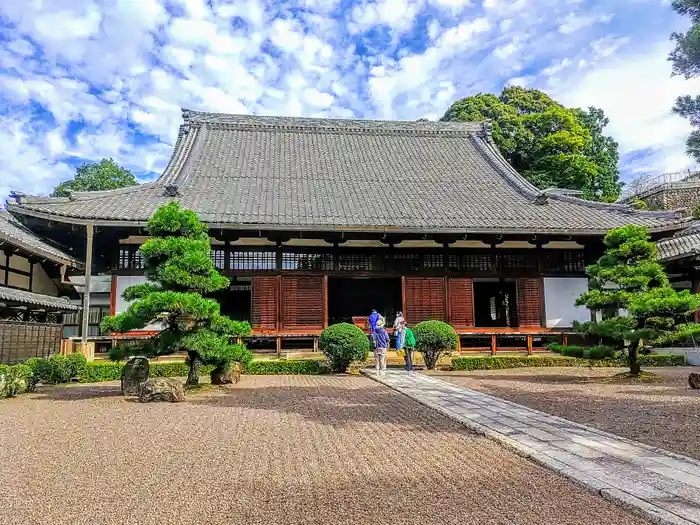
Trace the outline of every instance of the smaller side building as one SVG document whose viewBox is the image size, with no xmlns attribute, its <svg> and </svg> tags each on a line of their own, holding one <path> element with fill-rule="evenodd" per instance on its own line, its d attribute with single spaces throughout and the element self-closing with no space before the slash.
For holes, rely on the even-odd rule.
<svg viewBox="0 0 700 525">
<path fill-rule="evenodd" d="M 80 311 L 80 307 L 72 302 L 68 296 L 75 293 L 72 286 L 66 281 L 65 276 L 68 271 L 82 268 L 84 264 L 65 251 L 44 241 L 26 228 L 4 210 L 0 210 L 0 364 L 12 364 L 34 357 L 44 357 L 59 351 L 63 334 L 63 315 Z"/>
</svg>

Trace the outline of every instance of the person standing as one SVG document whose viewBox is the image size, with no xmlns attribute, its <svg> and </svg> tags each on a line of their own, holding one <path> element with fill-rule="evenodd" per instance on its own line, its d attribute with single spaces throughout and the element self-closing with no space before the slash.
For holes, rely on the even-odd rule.
<svg viewBox="0 0 700 525">
<path fill-rule="evenodd" d="M 371 341 L 374 343 L 376 329 L 377 327 L 377 323 L 381 317 L 379 313 L 374 309 L 373 309 L 368 319 L 370 329 Z"/>
<path fill-rule="evenodd" d="M 381 317 L 377 322 L 377 323 L 374 335 L 374 355 L 376 374 L 379 375 L 384 375 L 386 371 L 387 352 L 389 347 L 389 336 L 384 326 L 384 322 Z"/>
<path fill-rule="evenodd" d="M 396 317 L 393 325 L 394 333 L 396 340 L 396 351 L 403 349 L 404 335 L 406 326 L 406 322 L 402 312 L 400 310 Z"/>
<path fill-rule="evenodd" d="M 416 343 L 414 335 L 411 329 L 405 326 L 404 333 L 404 342 L 405 352 L 404 359 L 405 357 L 406 366 L 405 367 L 407 371 L 411 372 L 413 368 L 412 357 L 412 352 L 414 351 Z"/>
</svg>

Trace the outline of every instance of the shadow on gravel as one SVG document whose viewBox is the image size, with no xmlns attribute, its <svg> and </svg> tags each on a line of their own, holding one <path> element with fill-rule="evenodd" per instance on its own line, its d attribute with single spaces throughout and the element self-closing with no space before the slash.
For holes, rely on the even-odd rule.
<svg viewBox="0 0 700 525">
<path fill-rule="evenodd" d="M 120 385 L 95 383 L 93 384 L 77 384 L 65 386 L 41 386 L 30 396 L 39 399 L 62 401 L 70 401 L 121 396 L 121 389 Z"/>
<path fill-rule="evenodd" d="M 333 388 L 297 386 L 269 386 L 250 388 L 244 387 L 231 388 L 223 392 L 211 395 L 193 396 L 186 399 L 185 403 L 218 407 L 238 407 L 255 410 L 265 410 L 299 415 L 307 419 L 337 426 L 351 425 L 360 422 L 373 422 L 397 426 L 406 429 L 422 430 L 432 432 L 465 432 L 465 428 L 452 422 L 445 424 L 447 418 L 397 392 L 381 386 L 354 388 L 333 387 Z"/>
</svg>

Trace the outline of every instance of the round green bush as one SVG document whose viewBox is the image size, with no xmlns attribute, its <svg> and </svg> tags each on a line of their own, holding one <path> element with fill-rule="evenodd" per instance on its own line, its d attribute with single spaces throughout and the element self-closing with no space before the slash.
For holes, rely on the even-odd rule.
<svg viewBox="0 0 700 525">
<path fill-rule="evenodd" d="M 583 358 L 584 354 L 584 348 L 580 346 L 563 346 L 561 349 L 561 354 L 567 357 Z"/>
<path fill-rule="evenodd" d="M 39 382 L 48 383 L 51 381 L 52 373 L 52 364 L 48 359 L 40 358 L 31 358 L 24 363 L 32 369 L 32 376 L 30 380 L 29 390 L 34 391 Z"/>
<path fill-rule="evenodd" d="M 68 383 L 73 377 L 73 364 L 69 358 L 65 355 L 59 354 L 54 354 L 49 359 L 52 368 L 50 380 L 48 382 L 55 384 Z"/>
<path fill-rule="evenodd" d="M 458 335 L 452 326 L 441 321 L 433 320 L 418 323 L 413 329 L 416 341 L 416 348 L 422 355 L 428 369 L 434 369 L 440 357 L 456 350 L 458 345 Z"/>
<path fill-rule="evenodd" d="M 0 398 L 5 397 L 14 397 L 19 393 L 29 391 L 30 380 L 32 376 L 32 371 L 30 367 L 24 364 L 19 364 L 12 366 L 0 365 Z"/>
<path fill-rule="evenodd" d="M 594 359 L 598 360 L 603 359 L 610 359 L 615 357 L 615 349 L 602 345 L 589 348 L 584 354 L 584 356 L 590 359 Z"/>
<path fill-rule="evenodd" d="M 370 345 L 367 335 L 358 327 L 349 323 L 340 323 L 331 326 L 324 330 L 321 335 L 319 341 L 319 345 L 321 350 L 328 359 L 333 372 L 345 372 L 352 361 L 366 360 L 370 350 Z"/>
<path fill-rule="evenodd" d="M 78 352 L 74 352 L 67 356 L 69 361 L 71 365 L 71 379 L 76 377 L 80 377 L 85 374 L 88 362 L 86 357 L 82 353 Z"/>
</svg>

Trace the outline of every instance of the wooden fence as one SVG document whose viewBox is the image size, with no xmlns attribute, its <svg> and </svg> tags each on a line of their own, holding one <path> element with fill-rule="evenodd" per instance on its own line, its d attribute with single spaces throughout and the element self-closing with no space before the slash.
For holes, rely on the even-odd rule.
<svg viewBox="0 0 700 525">
<path fill-rule="evenodd" d="M 0 320 L 0 364 L 13 364 L 21 362 L 32 357 L 46 357 L 59 352 L 63 333 L 62 324 L 22 322 L 18 321 Z"/>
</svg>

